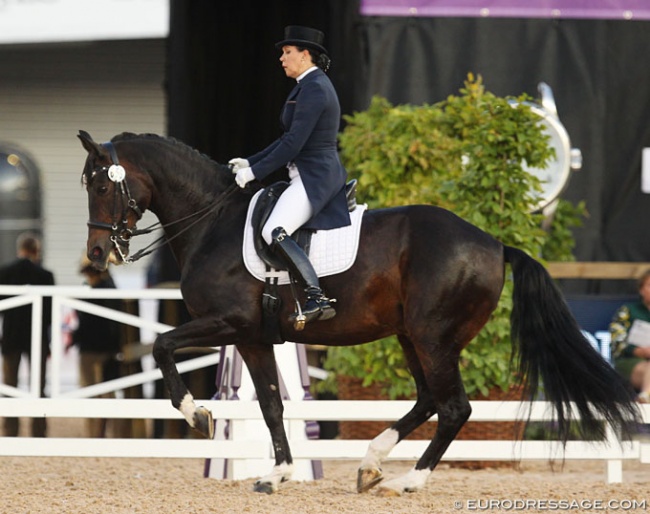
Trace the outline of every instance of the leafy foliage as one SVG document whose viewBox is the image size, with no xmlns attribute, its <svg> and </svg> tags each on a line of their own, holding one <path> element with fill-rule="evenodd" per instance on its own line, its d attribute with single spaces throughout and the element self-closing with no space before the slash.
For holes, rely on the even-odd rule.
<svg viewBox="0 0 650 514">
<path fill-rule="evenodd" d="M 585 211 L 583 203 L 576 207 L 561 201 L 550 231 L 542 230 L 543 215 L 528 208 L 538 202 L 541 189 L 539 180 L 524 169 L 522 163 L 542 169 L 554 154 L 537 116 L 529 107 L 530 97 L 500 98 L 486 91 L 480 78 L 470 74 L 459 94 L 434 105 L 392 105 L 384 98 L 374 97 L 368 109 L 346 117 L 347 126 L 340 136 L 341 156 L 351 176 L 359 180 L 359 196 L 372 208 L 422 203 L 444 207 L 491 234 L 505 244 L 517 247 L 536 257 L 548 256 L 555 260 L 571 260 L 573 244 L 570 228 L 579 225 Z M 461 373 L 469 396 L 487 395 L 490 389 L 499 387 L 506 391 L 514 379 L 510 368 L 510 322 L 512 283 L 508 278 L 499 304 L 488 324 L 461 355 Z M 365 385 L 377 382 L 383 384 L 391 398 L 411 396 L 416 390 L 395 336 L 364 345 L 329 349 L 325 367 L 339 374 L 362 378 Z"/>
</svg>

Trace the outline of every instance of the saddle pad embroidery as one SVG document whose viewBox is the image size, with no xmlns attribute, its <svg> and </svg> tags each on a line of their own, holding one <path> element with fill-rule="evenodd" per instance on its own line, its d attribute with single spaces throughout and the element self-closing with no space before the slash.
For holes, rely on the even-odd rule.
<svg viewBox="0 0 650 514">
<path fill-rule="evenodd" d="M 352 225 L 336 229 L 316 231 L 312 236 L 310 251 L 310 259 L 318 276 L 321 277 L 344 272 L 352 266 L 356 258 L 358 247 L 360 230 L 363 214 L 367 208 L 367 204 L 361 204 L 350 215 Z M 264 281 L 268 277 L 278 277 L 278 284 L 283 285 L 290 283 L 288 272 L 273 270 L 267 273 L 265 264 L 259 257 L 254 249 L 253 232 L 251 221 L 253 210 L 258 198 L 263 191 L 259 191 L 251 200 L 248 210 L 244 233 L 243 252 L 243 259 L 246 267 L 251 274 L 260 281 Z"/>
</svg>

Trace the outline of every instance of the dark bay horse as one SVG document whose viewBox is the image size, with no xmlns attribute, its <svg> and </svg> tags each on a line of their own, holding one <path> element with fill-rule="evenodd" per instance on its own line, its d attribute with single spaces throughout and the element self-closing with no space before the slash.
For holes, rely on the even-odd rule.
<svg viewBox="0 0 650 514">
<path fill-rule="evenodd" d="M 321 279 L 324 289 L 338 301 L 336 318 L 311 324 L 297 333 L 288 319 L 294 304 L 289 286 L 280 286 L 283 307 L 280 316 L 283 340 L 324 345 L 357 345 L 396 333 L 417 387 L 417 399 L 412 410 L 373 440 L 358 470 L 357 488 L 361 493 L 381 481 L 381 462 L 396 444 L 437 412 L 439 422 L 435 436 L 412 470 L 404 476 L 384 482 L 378 490 L 383 494 L 399 494 L 420 489 L 472 412 L 459 373 L 459 355 L 487 322 L 501 295 L 507 262 L 511 267 L 514 280 L 512 332 L 514 358 L 528 398 L 533 398 L 542 383 L 545 397 L 554 405 L 559 434 L 565 442 L 569 433 L 571 401 L 579 413 L 579 425 L 585 434 L 602 433 L 604 428 L 599 416 L 623 431 L 638 417 L 630 390 L 616 372 L 584 339 L 562 296 L 543 266 L 520 250 L 508 246 L 444 209 L 421 205 L 368 211 L 364 214 L 358 258 L 350 270 Z M 129 260 L 129 240 L 142 213 L 148 209 L 158 216 L 181 270 L 180 289 L 193 320 L 157 337 L 153 352 L 174 406 L 181 411 L 189 424 L 207 437 L 213 437 L 213 418 L 207 409 L 197 406 L 178 373 L 172 353 L 183 347 L 235 345 L 248 366 L 273 444 L 276 462 L 271 473 L 255 482 L 255 490 L 270 493 L 291 476 L 292 458 L 282 419 L 283 411 L 273 346 L 262 342 L 262 282 L 249 275 L 242 258 L 243 232 L 251 189 L 239 190 L 229 169 L 175 140 L 154 135 L 121 134 L 100 145 L 82 130 L 78 136 L 88 154 L 83 173 L 89 200 L 88 258 L 101 270 L 111 261 Z"/>
</svg>

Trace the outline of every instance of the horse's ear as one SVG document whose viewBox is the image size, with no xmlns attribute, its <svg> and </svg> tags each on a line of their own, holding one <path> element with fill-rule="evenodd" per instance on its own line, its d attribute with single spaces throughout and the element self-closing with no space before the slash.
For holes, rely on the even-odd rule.
<svg viewBox="0 0 650 514">
<path fill-rule="evenodd" d="M 90 135 L 90 134 L 83 130 L 79 130 L 78 138 L 80 139 L 83 146 L 89 154 L 93 154 L 95 156 L 99 156 L 106 153 L 102 146 L 95 142 Z"/>
</svg>

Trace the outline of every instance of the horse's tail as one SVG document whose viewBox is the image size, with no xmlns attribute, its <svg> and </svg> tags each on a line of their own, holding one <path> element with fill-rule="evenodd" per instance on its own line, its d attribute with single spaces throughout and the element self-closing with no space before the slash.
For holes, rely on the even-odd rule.
<svg viewBox="0 0 650 514">
<path fill-rule="evenodd" d="M 581 436 L 588 438 L 604 436 L 605 428 L 602 418 L 614 427 L 622 431 L 623 436 L 629 438 L 633 427 L 639 420 L 639 411 L 633 397 L 633 391 L 616 371 L 591 345 L 582 333 L 559 289 L 544 267 L 519 249 L 504 246 L 505 261 L 511 264 L 514 280 L 513 305 L 511 320 L 513 358 L 524 387 L 524 392 L 529 399 L 535 399 L 541 382 L 544 399 L 552 403 L 556 413 L 557 435 L 565 443 L 570 435 L 571 421 L 571 401 L 575 404 L 581 421 L 576 425 Z"/>
</svg>

